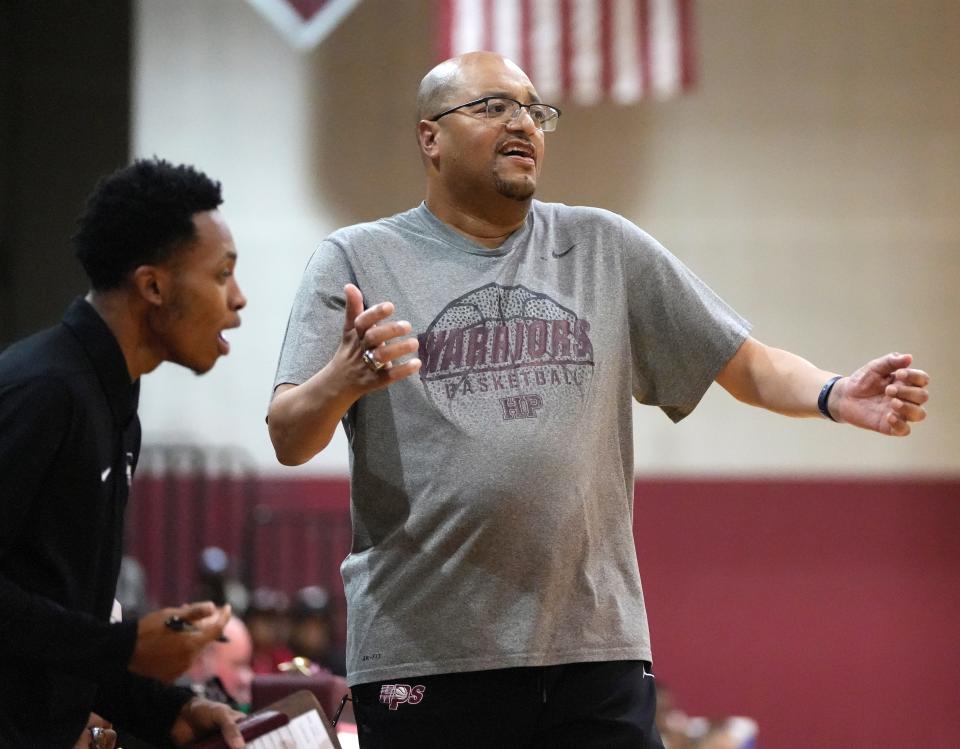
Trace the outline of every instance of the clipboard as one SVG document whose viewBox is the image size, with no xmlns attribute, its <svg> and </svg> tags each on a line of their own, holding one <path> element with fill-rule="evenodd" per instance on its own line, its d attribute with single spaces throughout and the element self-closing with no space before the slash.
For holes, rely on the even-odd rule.
<svg viewBox="0 0 960 749">
<path fill-rule="evenodd" d="M 249 749 L 342 749 L 333 726 L 314 695 L 308 690 L 300 690 L 258 711 L 237 723 Z M 228 749 L 221 735 L 217 734 L 197 741 L 187 745 L 188 749 Z"/>
</svg>

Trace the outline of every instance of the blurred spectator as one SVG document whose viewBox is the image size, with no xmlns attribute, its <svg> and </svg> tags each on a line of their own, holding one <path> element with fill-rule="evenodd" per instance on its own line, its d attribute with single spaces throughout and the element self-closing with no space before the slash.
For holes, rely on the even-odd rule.
<svg viewBox="0 0 960 749">
<path fill-rule="evenodd" d="M 713 720 L 698 716 L 690 716 L 676 706 L 674 693 L 661 681 L 657 686 L 657 705 L 655 723 L 663 741 L 665 749 L 756 749 L 758 725 L 752 718 L 736 716 Z"/>
<path fill-rule="evenodd" d="M 288 599 L 284 593 L 270 588 L 262 587 L 254 589 L 244 618 L 250 633 L 253 645 L 253 655 L 252 664 L 254 672 L 260 674 L 277 674 L 279 664 L 291 661 L 295 654 L 286 646 L 289 632 L 288 615 Z"/>
<path fill-rule="evenodd" d="M 758 723 L 751 718 L 740 716 L 730 716 L 724 722 L 724 727 L 727 733 L 733 741 L 734 749 L 757 749 Z"/>
<path fill-rule="evenodd" d="M 728 729 L 725 722 L 721 721 L 710 725 L 705 734 L 697 740 L 695 744 L 693 745 L 694 749 L 740 749 L 740 745 Z"/>
<path fill-rule="evenodd" d="M 243 616 L 249 604 L 249 595 L 245 586 L 236 579 L 229 556 L 222 548 L 215 546 L 208 546 L 201 551 L 198 566 L 200 588 L 196 600 L 211 600 L 219 607 L 229 602 L 235 614 Z"/>
<path fill-rule="evenodd" d="M 665 749 L 692 749 L 692 740 L 688 731 L 689 718 L 683 711 L 677 708 L 672 690 L 661 681 L 657 685 L 657 701 L 655 719 L 655 724 L 661 736 Z"/>
<path fill-rule="evenodd" d="M 752 719 L 739 716 L 734 716 L 723 719 L 709 720 L 702 718 L 693 718 L 688 721 L 687 732 L 692 739 L 691 749 L 756 749 L 757 729 L 757 723 Z"/>
<path fill-rule="evenodd" d="M 233 615 L 225 627 L 224 634 L 229 642 L 211 642 L 200 654 L 181 682 L 188 686 L 201 696 L 228 704 L 247 713 L 251 702 L 251 686 L 253 679 L 251 664 L 253 649 L 250 633 L 242 620 Z"/>
<path fill-rule="evenodd" d="M 345 661 L 345 654 L 341 649 L 334 646 L 332 634 L 332 616 L 329 593 L 321 585 L 303 587 L 297 592 L 290 610 L 290 627 L 289 645 L 295 656 L 307 658 L 315 664 L 341 676 L 346 674 Z"/>
</svg>

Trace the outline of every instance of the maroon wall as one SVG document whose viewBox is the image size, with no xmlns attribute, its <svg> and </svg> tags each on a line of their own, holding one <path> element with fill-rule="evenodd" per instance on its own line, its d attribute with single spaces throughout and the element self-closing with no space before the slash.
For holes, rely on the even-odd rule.
<svg viewBox="0 0 960 749">
<path fill-rule="evenodd" d="M 773 749 L 904 746 L 944 749 L 960 748 L 960 481 L 639 481 L 634 525 L 649 610 L 658 678 L 672 687 L 681 706 L 693 714 L 748 714 L 760 723 L 761 746 Z"/>
<path fill-rule="evenodd" d="M 758 720 L 763 749 L 860 748 L 903 745 L 935 749 L 960 748 L 960 480 L 662 480 L 638 480 L 634 528 L 651 623 L 657 678 L 673 690 L 678 707 L 696 715 L 744 714 Z M 259 480 L 256 492 L 236 492 L 206 481 L 207 502 L 217 504 L 232 496 L 281 511 L 264 528 L 257 545 L 255 576 L 286 587 L 321 581 L 340 595 L 336 566 L 349 547 L 346 479 L 313 480 Z M 132 528 L 135 544 L 149 561 L 163 510 L 156 507 L 165 493 L 138 478 L 153 513 L 142 506 L 134 515 L 149 519 L 150 527 Z M 208 532 L 181 537 L 241 538 L 241 532 L 225 532 L 237 509 L 197 511 L 177 525 L 185 531 L 197 517 L 207 516 Z"/>
</svg>

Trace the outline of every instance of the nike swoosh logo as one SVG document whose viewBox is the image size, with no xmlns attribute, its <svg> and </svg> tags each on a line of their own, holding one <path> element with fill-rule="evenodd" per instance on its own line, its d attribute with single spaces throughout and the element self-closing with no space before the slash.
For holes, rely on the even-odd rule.
<svg viewBox="0 0 960 749">
<path fill-rule="evenodd" d="M 551 253 L 554 258 L 559 258 L 565 255 L 575 248 L 576 242 L 569 247 L 565 250 L 558 252 L 553 249 Z"/>
<path fill-rule="evenodd" d="M 110 474 L 112 470 L 112 467 L 108 467 L 102 471 L 101 476 L 101 481 L 105 483 Z"/>
<path fill-rule="evenodd" d="M 645 667 L 642 667 L 643 674 L 643 678 L 655 678 L 653 673 L 652 672 L 648 672 Z"/>
</svg>

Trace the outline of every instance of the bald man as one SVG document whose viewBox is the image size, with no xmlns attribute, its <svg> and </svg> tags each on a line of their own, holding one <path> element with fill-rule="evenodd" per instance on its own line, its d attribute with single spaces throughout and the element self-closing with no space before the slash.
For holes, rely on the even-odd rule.
<svg viewBox="0 0 960 749">
<path fill-rule="evenodd" d="M 186 673 L 183 682 L 201 696 L 228 704 L 243 711 L 249 711 L 252 697 L 251 690 L 254 674 L 252 667 L 253 646 L 250 633 L 244 621 L 233 615 L 227 622 L 223 631 L 226 642 L 214 641 L 205 647 Z"/>
<path fill-rule="evenodd" d="M 347 666 L 362 747 L 663 747 L 653 724 L 655 693 L 648 630 L 632 531 L 633 457 L 631 399 L 660 408 L 675 422 L 689 414 L 714 380 L 742 402 L 793 416 L 819 417 L 891 435 L 906 435 L 924 416 L 928 377 L 906 355 L 888 354 L 843 377 L 752 339 L 745 321 L 657 242 L 621 216 L 598 209 L 541 203 L 533 198 L 545 155 L 546 135 L 556 129 L 561 112 L 540 100 L 532 82 L 514 62 L 482 51 L 443 62 L 423 78 L 418 97 L 417 139 L 426 175 L 426 201 L 406 213 L 337 231 L 320 244 L 306 270 L 289 319 L 269 413 L 269 431 L 280 463 L 302 464 L 325 448 L 341 422 L 350 442 L 353 548 L 342 569 L 348 604 Z"/>
</svg>

